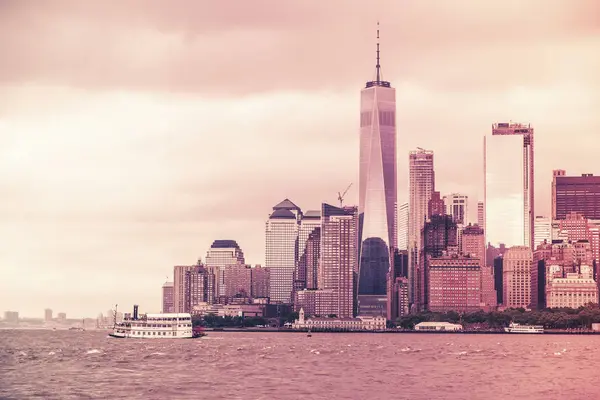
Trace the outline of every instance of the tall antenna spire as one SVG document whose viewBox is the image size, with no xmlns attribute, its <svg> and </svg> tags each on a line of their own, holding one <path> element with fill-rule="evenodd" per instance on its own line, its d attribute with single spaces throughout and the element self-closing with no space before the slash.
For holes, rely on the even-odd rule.
<svg viewBox="0 0 600 400">
<path fill-rule="evenodd" d="M 376 80 L 377 84 L 379 84 L 381 80 L 380 77 L 380 53 L 379 34 L 379 21 L 377 21 L 377 54 L 376 73 L 377 75 Z"/>
</svg>

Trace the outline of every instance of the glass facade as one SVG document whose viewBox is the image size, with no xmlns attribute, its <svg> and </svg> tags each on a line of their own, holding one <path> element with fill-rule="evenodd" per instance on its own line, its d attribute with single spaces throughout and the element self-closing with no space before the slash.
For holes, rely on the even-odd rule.
<svg viewBox="0 0 600 400">
<path fill-rule="evenodd" d="M 395 90 L 388 84 L 372 84 L 363 89 L 361 94 L 359 191 L 359 245 L 358 298 L 360 314 L 379 314 L 381 306 L 385 311 L 385 299 L 381 305 L 381 297 L 386 298 L 386 277 L 390 267 L 391 248 L 397 248 L 397 211 L 396 117 Z M 376 305 L 376 311 L 366 304 Z M 369 299 L 373 295 L 378 299 Z"/>
</svg>

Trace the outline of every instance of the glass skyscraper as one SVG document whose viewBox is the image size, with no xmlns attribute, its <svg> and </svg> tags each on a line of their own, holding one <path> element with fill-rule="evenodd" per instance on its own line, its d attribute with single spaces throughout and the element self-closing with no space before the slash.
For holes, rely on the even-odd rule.
<svg viewBox="0 0 600 400">
<path fill-rule="evenodd" d="M 391 248 L 397 248 L 397 223 L 396 219 L 397 195 L 397 182 L 395 96 L 395 90 L 390 83 L 381 79 L 378 42 L 377 49 L 376 80 L 367 82 L 361 92 L 360 125 L 360 156 L 359 189 L 360 253 L 358 287 L 359 315 L 383 315 L 386 311 L 386 280 L 390 265 Z"/>
</svg>

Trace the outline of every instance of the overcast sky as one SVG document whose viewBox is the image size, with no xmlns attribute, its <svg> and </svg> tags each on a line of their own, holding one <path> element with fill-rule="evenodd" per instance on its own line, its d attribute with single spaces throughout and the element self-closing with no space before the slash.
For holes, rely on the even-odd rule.
<svg viewBox="0 0 600 400">
<path fill-rule="evenodd" d="M 22 315 L 42 317 L 44 306 L 74 317 L 93 316 L 117 303 L 126 308 L 137 302 L 145 312 L 160 309 L 160 287 L 176 264 L 188 264 L 203 256 L 214 239 L 237 239 L 251 264 L 264 262 L 264 222 L 272 206 L 287 197 L 304 209 L 318 208 L 323 200 L 335 204 L 337 193 L 353 182 L 346 203 L 357 202 L 359 94 L 366 81 L 374 78 L 376 20 L 380 20 L 383 75 L 397 90 L 399 200 L 407 201 L 408 151 L 418 146 L 435 150 L 436 186 L 442 193 L 461 192 L 470 195 L 472 216 L 482 195 L 482 136 L 490 133 L 491 123 L 511 120 L 531 123 L 535 127 L 537 215 L 549 213 L 551 169 L 561 168 L 572 174 L 598 173 L 600 113 L 600 1 L 539 0 L 466 1 L 368 0 L 238 1 L 27 1 L 0 0 L 0 270 L 0 310 L 19 310 Z M 515 243 L 521 241 L 521 155 L 519 138 L 490 138 L 489 241 Z"/>
</svg>

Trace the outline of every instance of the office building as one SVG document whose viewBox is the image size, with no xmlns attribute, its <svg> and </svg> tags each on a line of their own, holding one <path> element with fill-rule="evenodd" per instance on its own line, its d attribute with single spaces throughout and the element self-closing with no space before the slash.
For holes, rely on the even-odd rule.
<svg viewBox="0 0 600 400">
<path fill-rule="evenodd" d="M 460 225 L 467 225 L 468 213 L 468 196 L 463 194 L 456 193 L 452 193 L 452 194 L 442 197 L 446 207 L 446 214 L 451 216 L 454 222 Z"/>
<path fill-rule="evenodd" d="M 270 300 L 274 303 L 292 304 L 294 288 L 294 279 L 296 272 L 298 257 L 298 244 L 299 238 L 300 222 L 302 215 L 300 208 L 293 203 L 287 198 L 273 207 L 273 210 L 266 223 L 266 266 L 270 272 Z"/>
<path fill-rule="evenodd" d="M 581 214 L 585 219 L 600 219 L 600 176 L 595 176 L 591 174 L 583 174 L 580 176 L 567 176 L 565 170 L 553 170 L 552 193 L 552 218 L 556 220 L 561 220 L 566 218 L 568 214 L 573 212 Z"/>
<path fill-rule="evenodd" d="M 207 253 L 204 265 L 216 276 L 215 285 L 215 300 L 222 296 L 226 297 L 226 289 L 224 281 L 224 270 L 227 265 L 244 265 L 245 261 L 243 252 L 235 240 L 215 240 L 211 245 Z"/>
<path fill-rule="evenodd" d="M 409 290 L 409 302 L 418 310 L 423 310 L 425 294 L 423 285 L 425 280 L 424 275 L 423 263 L 420 259 L 422 232 L 428 213 L 429 202 L 435 190 L 434 161 L 434 156 L 433 152 L 419 148 L 418 150 L 409 152 L 409 249 L 409 266 L 408 270 Z"/>
<path fill-rule="evenodd" d="M 429 267 L 429 299 L 428 310 L 435 312 L 445 312 L 449 311 L 464 312 L 474 312 L 481 309 L 481 290 L 480 286 L 481 278 L 481 270 L 478 259 L 457 255 L 451 256 L 444 256 L 436 258 L 432 258 L 428 261 Z"/>
<path fill-rule="evenodd" d="M 162 287 L 162 313 L 175 313 L 174 300 L 174 282 L 165 282 Z"/>
<path fill-rule="evenodd" d="M 391 264 L 391 250 L 397 247 L 397 172 L 396 139 L 396 107 L 395 90 L 388 81 L 383 80 L 381 74 L 378 39 L 377 47 L 376 80 L 367 82 L 361 92 L 360 101 L 360 131 L 359 204 L 358 209 L 360 222 L 359 231 L 359 268 L 358 293 L 359 313 L 368 312 L 385 312 L 386 292 L 386 277 Z M 383 305 L 383 310 L 379 309 L 377 305 Z"/>
<path fill-rule="evenodd" d="M 552 221 L 550 218 L 542 216 L 536 216 L 534 223 L 534 250 L 541 244 L 545 242 L 550 243 L 552 242 Z"/>
<path fill-rule="evenodd" d="M 530 248 L 525 246 L 514 246 L 506 250 L 503 259 L 503 305 L 507 308 L 529 308 L 531 301 L 531 288 L 532 252 Z"/>
<path fill-rule="evenodd" d="M 44 319 L 46 322 L 51 321 L 52 321 L 53 317 L 53 311 L 50 309 L 45 309 L 44 315 Z"/>
<path fill-rule="evenodd" d="M 401 204 L 398 208 L 398 249 L 408 251 L 408 240 L 409 218 L 409 206 L 408 202 L 406 202 Z"/>
</svg>

